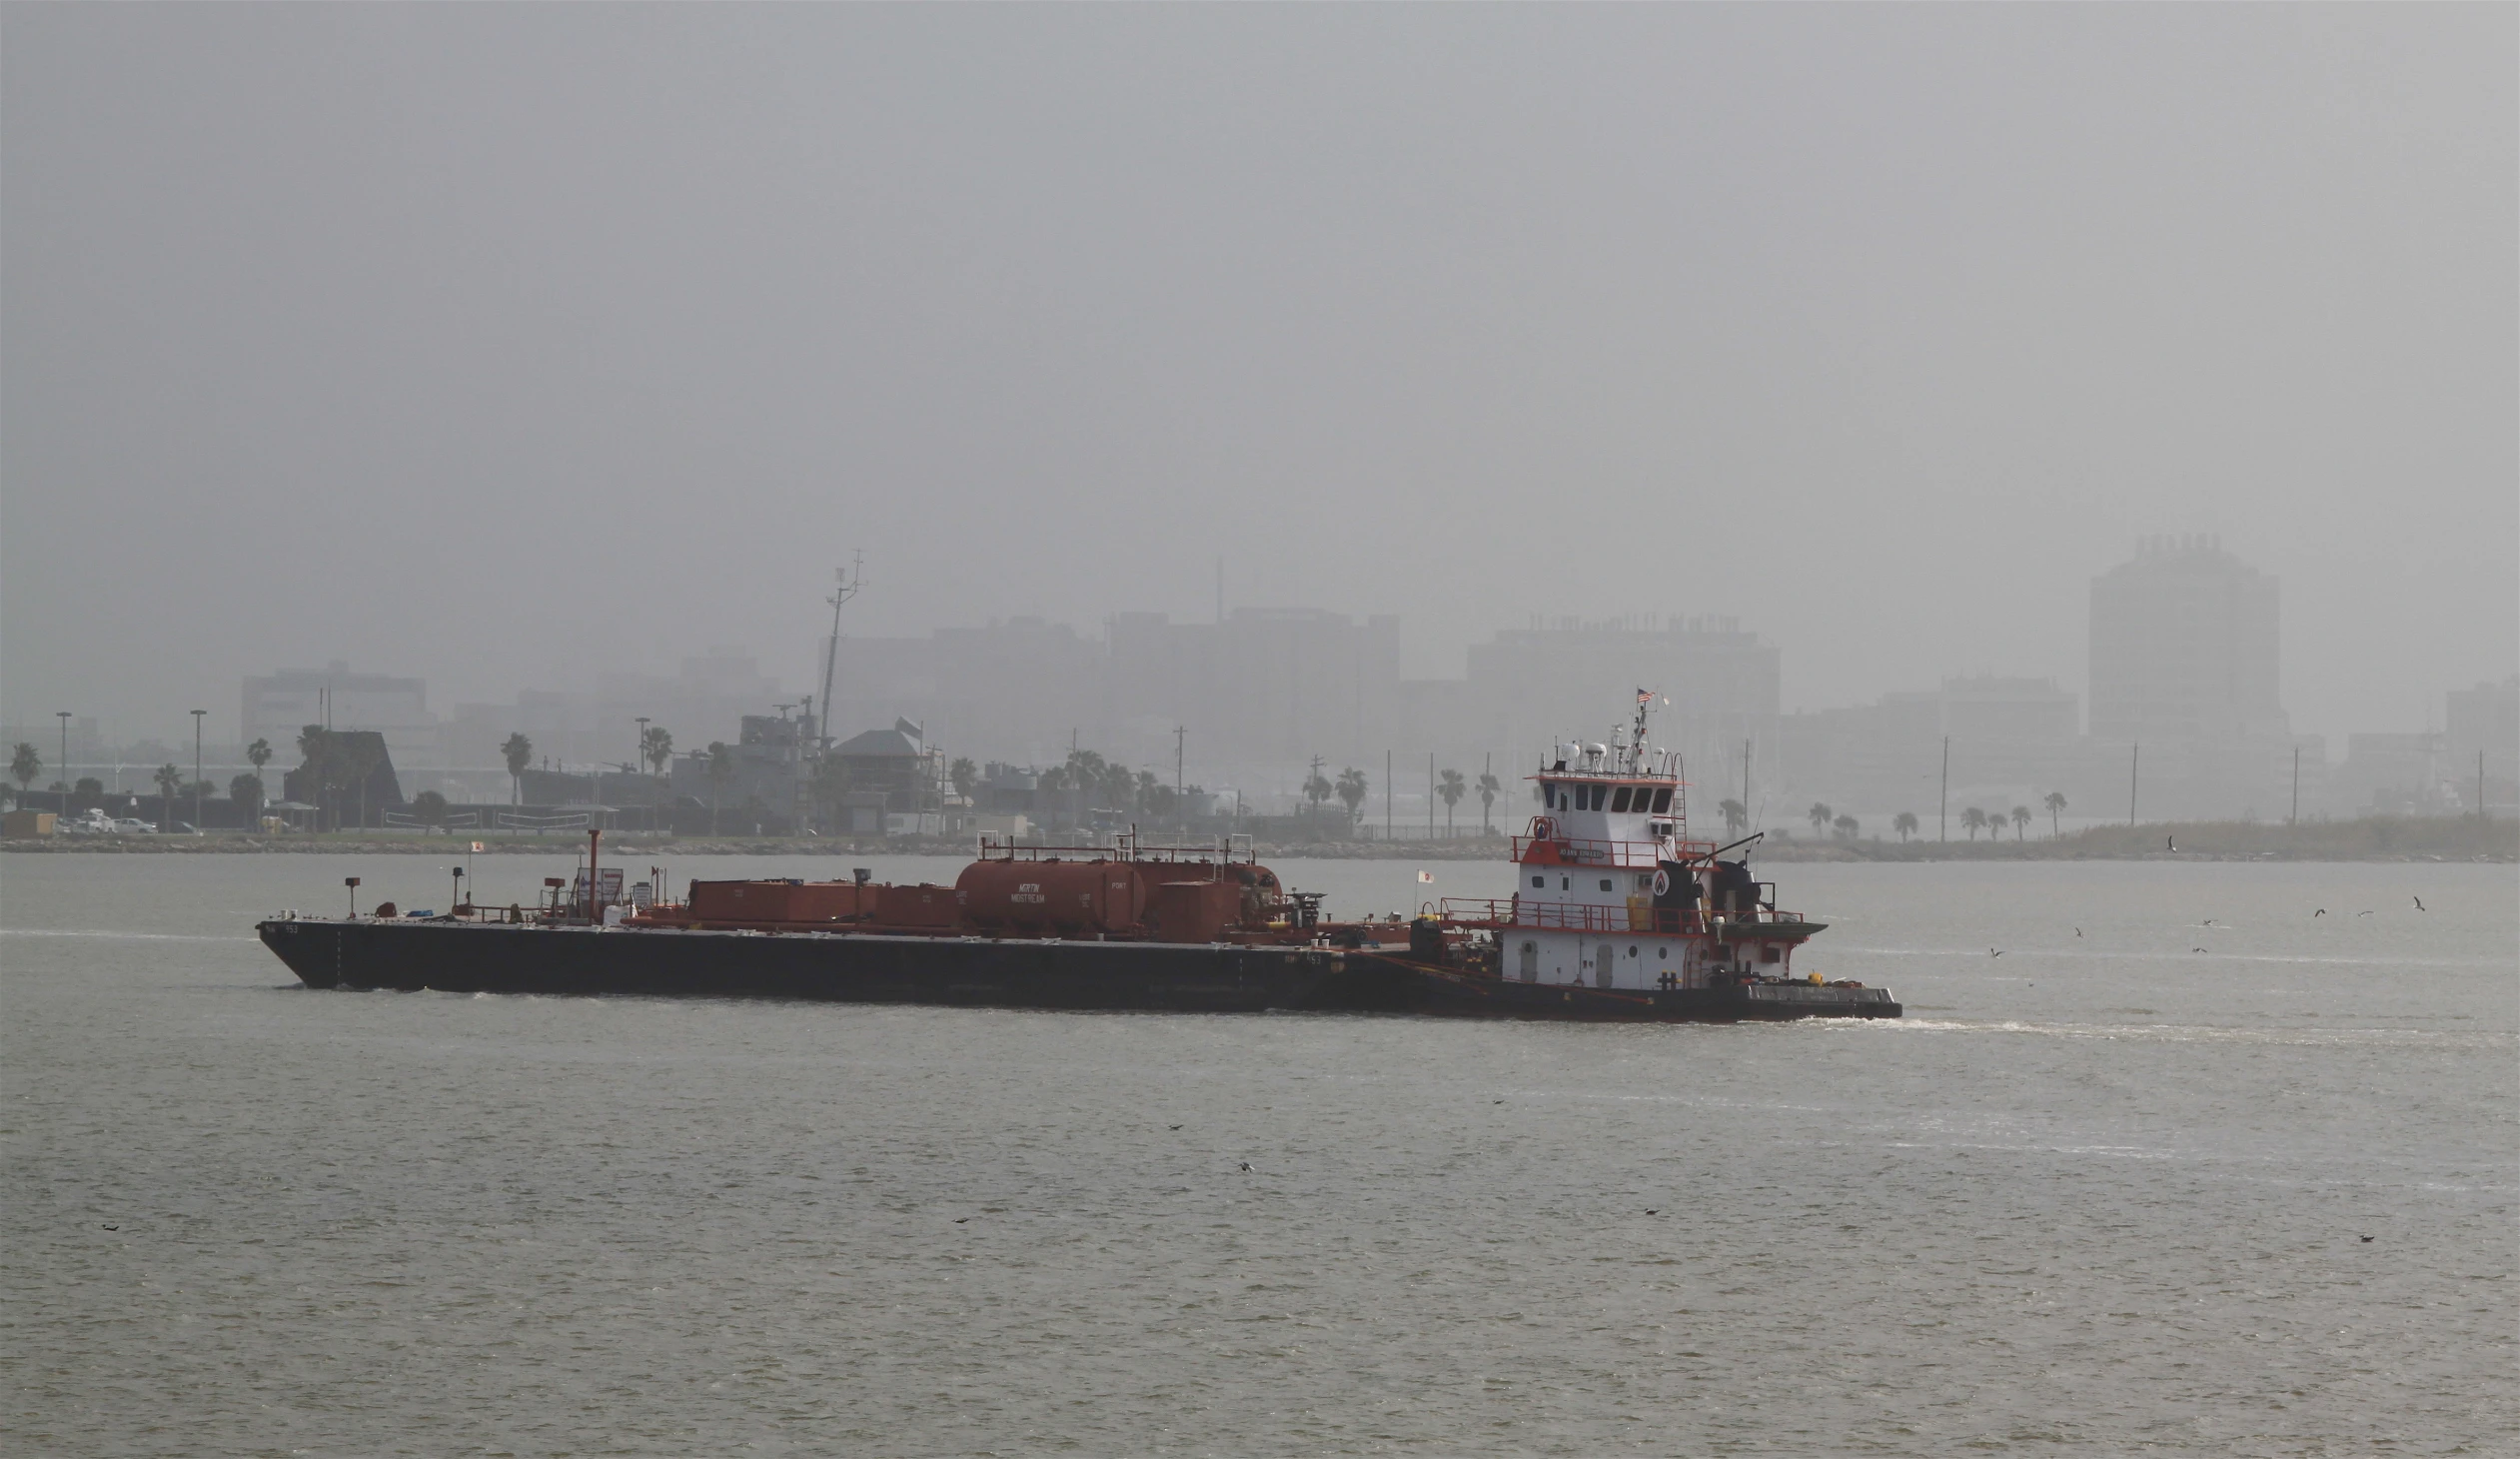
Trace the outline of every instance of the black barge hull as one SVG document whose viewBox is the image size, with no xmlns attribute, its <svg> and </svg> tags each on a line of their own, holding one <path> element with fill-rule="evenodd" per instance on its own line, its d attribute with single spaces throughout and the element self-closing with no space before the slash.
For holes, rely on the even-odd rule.
<svg viewBox="0 0 2520 1459">
<path fill-rule="evenodd" d="M 257 924 L 262 939 L 308 987 L 572 995 L 752 997 L 1055 1009 L 1244 1012 L 1276 1010 L 1369 1011 L 1589 1021 L 1732 1021 L 1835 1017 L 1898 1017 L 1900 1006 L 1883 989 L 1770 984 L 1649 992 L 1514 982 L 1370 951 L 1205 944 L 595 928 L 435 921 L 276 919 Z"/>
</svg>

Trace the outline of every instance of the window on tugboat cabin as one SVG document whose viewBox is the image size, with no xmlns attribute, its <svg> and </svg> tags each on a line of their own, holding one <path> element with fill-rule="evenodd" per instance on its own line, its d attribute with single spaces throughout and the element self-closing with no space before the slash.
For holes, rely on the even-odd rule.
<svg viewBox="0 0 2520 1459">
<path fill-rule="evenodd" d="M 1655 792 L 1653 804 L 1653 813 L 1659 814 L 1669 812 L 1674 792 L 1671 787 L 1660 787 Z"/>
<path fill-rule="evenodd" d="M 1622 785 L 1615 788 L 1610 809 L 1614 813 L 1623 813 L 1629 809 L 1631 797 L 1631 786 Z"/>
</svg>

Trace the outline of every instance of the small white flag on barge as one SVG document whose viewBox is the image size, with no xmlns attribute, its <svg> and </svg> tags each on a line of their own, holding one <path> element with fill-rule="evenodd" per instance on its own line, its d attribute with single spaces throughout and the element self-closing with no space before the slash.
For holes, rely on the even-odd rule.
<svg viewBox="0 0 2520 1459">
<path fill-rule="evenodd" d="M 1436 880 L 1433 872 L 1426 870 L 1420 870 L 1417 874 L 1418 880 L 1422 883 L 1432 883 Z"/>
</svg>

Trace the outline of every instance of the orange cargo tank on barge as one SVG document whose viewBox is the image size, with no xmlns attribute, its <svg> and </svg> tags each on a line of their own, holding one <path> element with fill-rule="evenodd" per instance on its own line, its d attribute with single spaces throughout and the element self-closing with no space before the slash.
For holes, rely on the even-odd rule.
<svg viewBox="0 0 2520 1459">
<path fill-rule="evenodd" d="M 1336 1010 L 1625 1021 L 1696 1021 L 1900 1015 L 1888 990 L 1793 974 L 1792 955 L 1822 925 L 1776 907 L 1772 888 L 1712 843 L 1690 840 L 1677 757 L 1647 747 L 1642 701 L 1633 737 L 1617 745 L 1558 745 L 1535 776 L 1545 809 L 1513 843 L 1514 896 L 1427 906 L 1414 920 L 1326 920 L 1320 894 L 1290 890 L 1241 844 L 1145 847 L 1128 833 L 1099 848 L 1020 845 L 988 838 L 952 885 L 778 879 L 694 880 L 678 903 L 623 895 L 599 869 L 600 836 L 573 888 L 535 909 L 458 906 L 448 916 L 277 917 L 258 924 L 262 938 L 309 986 L 564 994 L 776 997 L 1046 1008 L 1199 1011 Z"/>
</svg>

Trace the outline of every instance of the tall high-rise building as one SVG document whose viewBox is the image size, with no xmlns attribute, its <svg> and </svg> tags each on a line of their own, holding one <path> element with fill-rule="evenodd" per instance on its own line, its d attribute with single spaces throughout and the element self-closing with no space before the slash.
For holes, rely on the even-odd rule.
<svg viewBox="0 0 2520 1459">
<path fill-rule="evenodd" d="M 2133 560 L 2096 577 L 2091 584 L 2089 731 L 2097 739 L 2141 742 L 2216 741 L 2287 734 L 2288 721 L 2279 696 L 2279 582 L 2223 552 L 2217 536 L 2144 537 Z"/>
</svg>

